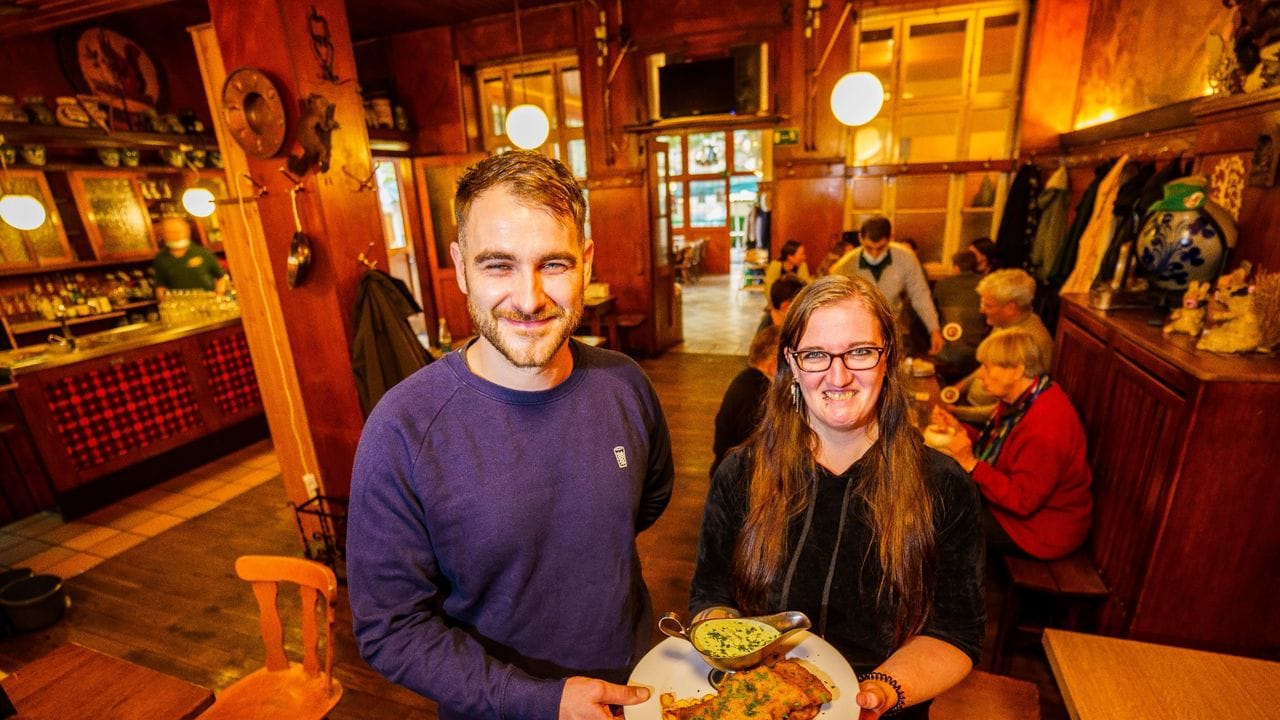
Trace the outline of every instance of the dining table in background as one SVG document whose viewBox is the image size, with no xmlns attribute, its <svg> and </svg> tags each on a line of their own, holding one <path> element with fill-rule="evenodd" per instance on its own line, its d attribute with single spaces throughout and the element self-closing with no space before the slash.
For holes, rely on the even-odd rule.
<svg viewBox="0 0 1280 720">
<path fill-rule="evenodd" d="M 1280 716 L 1280 663 L 1243 657 L 1047 628 L 1042 639 L 1046 654 L 1070 717 L 1074 720 L 1168 720 L 1178 718 L 1230 718 L 1234 720 L 1274 720 Z"/>
<path fill-rule="evenodd" d="M 583 319 L 588 325 L 591 335 L 607 338 L 607 348 L 614 350 L 619 350 L 615 308 L 616 304 L 614 295 L 606 296 L 589 296 L 584 299 L 584 308 Z"/>
<path fill-rule="evenodd" d="M 214 703 L 214 695 L 211 690 L 170 675 L 110 656 L 74 643 L 68 643 L 14 671 L 0 682 L 3 689 L 22 720 L 65 720 L 69 718 L 109 718 L 113 720 L 184 720 L 195 717 Z"/>
</svg>

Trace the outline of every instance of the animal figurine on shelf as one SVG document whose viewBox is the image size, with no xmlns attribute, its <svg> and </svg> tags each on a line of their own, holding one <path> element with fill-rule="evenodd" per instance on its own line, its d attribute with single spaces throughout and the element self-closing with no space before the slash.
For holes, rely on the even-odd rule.
<svg viewBox="0 0 1280 720">
<path fill-rule="evenodd" d="M 1219 278 L 1216 291 L 1207 313 L 1208 324 L 1196 345 L 1197 349 L 1223 353 L 1246 353 L 1258 350 L 1262 342 L 1261 331 L 1254 305 L 1251 289 L 1248 283 L 1248 277 L 1251 266 L 1247 262 L 1235 271 Z"/>
<path fill-rule="evenodd" d="M 1173 310 L 1163 328 L 1163 332 L 1166 336 L 1173 334 L 1185 334 L 1194 337 L 1199 336 L 1203 328 L 1211 286 L 1210 282 L 1190 281 L 1183 297 L 1182 306 Z"/>
</svg>

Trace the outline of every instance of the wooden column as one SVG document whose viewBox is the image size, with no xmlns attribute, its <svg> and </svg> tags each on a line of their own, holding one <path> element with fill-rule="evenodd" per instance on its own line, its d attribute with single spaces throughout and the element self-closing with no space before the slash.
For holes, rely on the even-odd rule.
<svg viewBox="0 0 1280 720">
<path fill-rule="evenodd" d="M 245 171 L 269 190 L 267 196 L 244 206 L 242 252 L 231 246 L 227 254 L 245 306 L 246 326 L 257 367 L 268 376 L 262 392 L 290 499 L 306 499 L 302 473 L 315 473 L 324 494 L 345 496 L 349 490 L 350 472 L 363 421 L 350 360 L 354 294 L 363 267 L 355 258 L 362 251 L 387 266 L 376 192 L 361 190 L 358 180 L 371 175 L 371 157 L 344 3 L 340 0 L 297 3 L 290 0 L 210 0 L 211 23 L 226 74 L 247 66 L 264 71 L 277 85 L 287 112 L 287 136 L 280 154 L 264 159 L 246 156 L 220 126 L 218 137 L 228 157 L 228 180 L 251 192 L 240 176 Z M 297 214 L 303 231 L 312 238 L 313 258 L 308 278 L 296 288 L 287 287 L 285 269 L 295 222 L 289 194 L 294 183 L 280 172 L 288 155 L 301 153 L 294 140 L 300 115 L 299 100 L 318 93 L 336 106 L 329 171 L 306 175 L 297 198 Z M 215 124 L 222 125 L 221 79 L 205 70 Z M 314 42 L 312 34 L 321 24 L 308 18 L 311 7 L 328 23 L 328 44 Z M 331 60 L 337 83 L 324 79 L 320 57 Z M 223 209 L 235 221 L 241 209 L 232 204 Z"/>
</svg>

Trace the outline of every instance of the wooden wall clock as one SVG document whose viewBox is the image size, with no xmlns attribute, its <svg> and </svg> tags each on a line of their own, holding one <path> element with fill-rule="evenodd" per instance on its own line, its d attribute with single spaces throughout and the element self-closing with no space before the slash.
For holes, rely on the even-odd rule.
<svg viewBox="0 0 1280 720">
<path fill-rule="evenodd" d="M 260 69 L 246 67 L 235 70 L 228 76 L 224 85 L 222 99 L 228 128 L 233 138 L 249 155 L 259 158 L 268 158 L 277 154 L 283 144 L 286 128 L 286 117 L 282 99 L 275 85 Z"/>
</svg>

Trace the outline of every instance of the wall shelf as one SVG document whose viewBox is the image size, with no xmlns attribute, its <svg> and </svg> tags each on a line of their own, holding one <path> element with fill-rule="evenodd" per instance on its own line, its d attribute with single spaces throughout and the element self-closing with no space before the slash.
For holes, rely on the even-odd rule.
<svg viewBox="0 0 1280 720">
<path fill-rule="evenodd" d="M 185 144 L 198 149 L 219 150 L 215 137 L 207 135 L 192 135 L 121 131 L 106 132 L 97 127 L 77 128 L 19 123 L 0 123 L 0 133 L 9 145 L 40 144 L 51 147 L 90 148 L 131 147 L 148 149 L 175 148 Z"/>
</svg>

